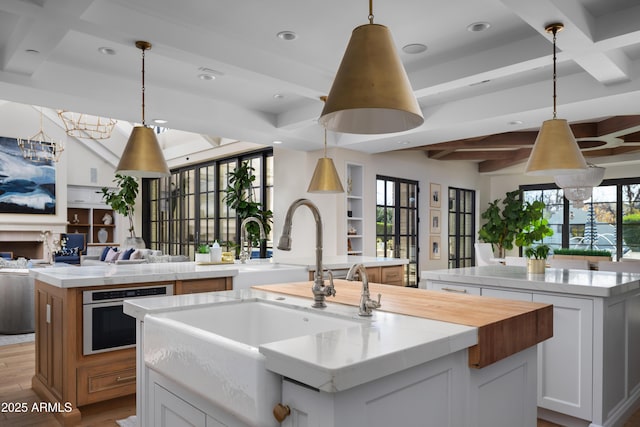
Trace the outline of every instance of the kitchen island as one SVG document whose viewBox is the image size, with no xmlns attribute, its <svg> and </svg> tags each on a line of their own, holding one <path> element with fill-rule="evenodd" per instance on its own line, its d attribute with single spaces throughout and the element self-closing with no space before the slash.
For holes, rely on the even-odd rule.
<svg viewBox="0 0 640 427">
<path fill-rule="evenodd" d="M 548 304 L 499 300 L 461 295 L 446 295 L 435 292 L 370 283 L 371 293 L 382 293 L 382 309 L 375 310 L 371 319 L 356 316 L 361 283 L 336 279 L 336 297 L 327 297 L 327 308 L 311 309 L 311 282 L 278 284 L 202 295 L 198 302 L 184 296 L 151 298 L 125 301 L 125 312 L 136 318 L 138 325 L 138 420 L 141 426 L 169 426 L 175 419 L 190 420 L 187 425 L 276 426 L 281 423 L 270 414 L 274 407 L 281 417 L 286 407 L 290 414 L 281 425 L 289 426 L 313 425 L 327 427 L 347 426 L 434 425 L 511 427 L 536 425 L 536 344 L 551 336 L 553 308 Z M 238 318 L 235 329 L 217 322 L 219 310 L 242 310 L 243 305 L 262 310 L 267 306 L 275 312 L 262 320 L 269 323 L 283 310 L 291 318 L 288 322 L 266 326 L 269 338 L 249 344 L 239 337 L 238 330 L 262 329 L 262 325 L 244 326 L 254 314 Z M 294 333 L 299 321 L 308 328 L 316 322 L 319 331 Z M 346 322 L 347 326 L 331 326 L 335 322 Z"/>
<path fill-rule="evenodd" d="M 107 264 L 101 266 L 42 268 L 31 269 L 28 274 L 35 286 L 36 373 L 32 381 L 33 388 L 41 397 L 63 409 L 55 414 L 62 425 L 75 425 L 80 421 L 83 406 L 135 393 L 136 375 L 135 342 L 135 320 L 122 313 L 122 302 L 125 297 L 167 294 L 182 295 L 196 303 L 204 292 L 232 290 L 234 280 L 243 277 L 238 283 L 269 283 L 273 278 L 306 277 L 306 270 L 301 267 L 290 267 L 278 264 L 259 263 L 210 265 L 197 265 L 193 262 L 125 265 Z"/>
<path fill-rule="evenodd" d="M 618 425 L 640 406 L 640 294 L 640 274 L 547 268 L 544 274 L 528 274 L 525 267 L 495 265 L 445 270 L 423 271 L 421 284 L 431 290 L 549 303 L 554 307 L 554 337 L 538 346 L 538 417 L 566 426 L 589 426 L 594 427 Z"/>
<path fill-rule="evenodd" d="M 331 270 L 334 278 L 345 278 L 350 267 L 356 264 L 361 264 L 366 268 L 368 277 L 370 282 L 400 286 L 404 286 L 404 265 L 408 264 L 409 260 L 405 258 L 396 258 L 350 255 L 336 255 L 323 258 L 323 265 L 325 269 Z M 316 269 L 315 260 L 310 257 L 290 257 L 279 254 L 277 261 L 282 264 L 304 266 L 309 272 L 309 280 L 313 280 L 313 276 Z"/>
</svg>

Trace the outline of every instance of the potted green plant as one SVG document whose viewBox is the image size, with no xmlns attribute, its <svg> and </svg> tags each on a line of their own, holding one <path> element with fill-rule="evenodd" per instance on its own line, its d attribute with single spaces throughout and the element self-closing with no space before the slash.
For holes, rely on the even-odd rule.
<svg viewBox="0 0 640 427">
<path fill-rule="evenodd" d="M 196 264 L 197 263 L 209 263 L 210 261 L 210 249 L 208 245 L 206 244 L 199 244 L 196 250 L 195 259 Z"/>
<path fill-rule="evenodd" d="M 134 209 L 139 190 L 139 185 L 135 177 L 116 174 L 113 181 L 118 185 L 115 190 L 105 187 L 101 188 L 102 197 L 105 203 L 109 205 L 113 210 L 128 219 L 129 223 L 129 230 L 130 235 L 125 241 L 123 246 L 128 247 L 145 248 L 146 246 L 144 241 L 141 237 L 137 237 L 135 232 L 134 217 Z"/>
<path fill-rule="evenodd" d="M 553 231 L 547 226 L 547 220 L 543 217 L 545 204 L 541 201 L 527 202 L 522 199 L 522 193 L 518 190 L 507 192 L 503 200 L 497 199 L 490 203 L 488 208 L 480 215 L 487 222 L 481 227 L 478 233 L 479 240 L 487 243 L 491 243 L 493 248 L 497 250 L 499 258 L 503 258 L 506 250 L 512 250 L 515 242 L 517 246 L 528 246 L 534 242 L 541 240 L 545 236 L 551 235 Z M 528 244 L 522 244 L 524 236 L 530 236 L 533 240 Z M 517 242 L 520 235 L 520 243 Z"/>
<path fill-rule="evenodd" d="M 228 182 L 228 187 L 224 190 L 226 193 L 224 200 L 228 206 L 236 212 L 239 225 L 245 219 L 249 217 L 255 217 L 261 222 L 264 229 L 265 234 L 269 234 L 271 230 L 271 222 L 273 214 L 271 210 L 265 210 L 261 209 L 261 204 L 255 200 L 253 188 L 253 184 L 256 178 L 254 174 L 255 168 L 252 167 L 248 161 L 244 161 L 232 171 L 229 173 Z M 250 222 L 246 225 L 247 237 L 253 247 L 260 247 L 260 230 L 258 224 L 254 222 Z M 239 242 L 236 243 L 235 249 L 237 254 L 241 248 L 239 248 Z M 229 250 L 232 245 L 226 245 Z"/>
<path fill-rule="evenodd" d="M 516 245 L 524 248 L 524 253 L 527 258 L 527 272 L 535 274 L 544 273 L 546 262 L 550 249 L 548 245 L 541 243 L 536 245 L 536 242 L 540 242 L 546 237 L 553 235 L 553 231 L 548 225 L 548 221 L 544 216 L 544 203 L 540 201 L 534 201 L 526 204 L 526 209 L 523 210 L 522 220 L 525 224 L 517 235 L 515 241 Z"/>
<path fill-rule="evenodd" d="M 527 265 L 527 273 L 538 274 L 544 273 L 546 265 L 547 258 L 550 251 L 550 247 L 545 244 L 539 244 L 539 245 L 527 247 L 524 252 L 525 256 L 528 258 Z"/>
</svg>

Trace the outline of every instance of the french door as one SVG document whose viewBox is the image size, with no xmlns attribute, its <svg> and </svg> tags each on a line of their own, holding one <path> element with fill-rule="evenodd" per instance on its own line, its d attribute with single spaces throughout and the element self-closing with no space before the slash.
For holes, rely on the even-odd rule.
<svg viewBox="0 0 640 427">
<path fill-rule="evenodd" d="M 377 176 L 376 230 L 376 255 L 380 257 L 405 258 L 409 259 L 409 264 L 404 266 L 404 286 L 418 287 L 419 275 L 418 256 L 419 252 L 418 239 L 418 224 L 419 220 L 418 209 L 418 198 L 419 190 L 417 181 L 381 176 Z"/>
</svg>

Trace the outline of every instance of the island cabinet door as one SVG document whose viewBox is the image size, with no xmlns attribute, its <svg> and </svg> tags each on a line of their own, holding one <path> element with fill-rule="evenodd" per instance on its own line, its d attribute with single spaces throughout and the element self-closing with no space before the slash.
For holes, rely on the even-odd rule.
<svg viewBox="0 0 640 427">
<path fill-rule="evenodd" d="M 42 289 L 37 288 L 35 295 L 36 319 L 36 375 L 58 399 L 62 400 L 63 396 L 63 298 L 52 294 Z"/>
<path fill-rule="evenodd" d="M 154 427 L 207 427 L 207 417 L 205 413 L 167 390 L 158 384 L 154 384 Z"/>
<path fill-rule="evenodd" d="M 420 426 L 467 426 L 469 416 L 466 405 L 469 380 L 469 369 L 467 365 L 467 351 L 463 350 L 405 370 L 335 393 L 324 392 L 284 379 L 282 383 L 282 403 L 290 408 L 290 415 L 281 423 L 282 427 L 326 427 L 365 426 L 369 427 Z M 491 427 L 514 427 L 504 424 Z"/>
<path fill-rule="evenodd" d="M 593 375 L 593 300 L 584 298 L 575 298 L 542 294 L 534 294 L 533 298 L 534 302 L 553 304 L 554 319 L 553 326 L 553 337 L 538 345 L 538 406 L 544 408 L 587 420 L 591 420 L 593 403 L 592 393 Z"/>
</svg>

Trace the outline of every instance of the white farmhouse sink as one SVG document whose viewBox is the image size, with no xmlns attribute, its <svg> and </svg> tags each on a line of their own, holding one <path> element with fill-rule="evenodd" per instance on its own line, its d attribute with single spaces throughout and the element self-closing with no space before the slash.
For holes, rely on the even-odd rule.
<svg viewBox="0 0 640 427">
<path fill-rule="evenodd" d="M 224 302 L 204 307 L 146 316 L 144 332 L 144 360 L 148 367 L 173 380 L 250 425 L 261 426 L 278 426 L 272 415 L 273 406 L 281 399 L 281 377 L 265 369 L 265 357 L 257 350 L 260 345 L 307 335 L 323 334 L 335 330 L 361 326 L 366 323 L 361 320 L 335 316 L 309 308 L 283 304 L 277 302 L 258 299 Z"/>
</svg>

